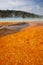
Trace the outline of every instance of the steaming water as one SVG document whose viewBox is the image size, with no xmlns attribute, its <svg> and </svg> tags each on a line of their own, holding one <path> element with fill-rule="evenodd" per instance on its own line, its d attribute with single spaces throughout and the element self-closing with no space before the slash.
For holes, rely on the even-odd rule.
<svg viewBox="0 0 43 65">
<path fill-rule="evenodd" d="M 41 20 L 39 21 L 43 20 L 43 18 L 0 18 L 0 22 L 12 21 L 18 21 L 23 20 L 21 21 L 26 20 Z"/>
</svg>

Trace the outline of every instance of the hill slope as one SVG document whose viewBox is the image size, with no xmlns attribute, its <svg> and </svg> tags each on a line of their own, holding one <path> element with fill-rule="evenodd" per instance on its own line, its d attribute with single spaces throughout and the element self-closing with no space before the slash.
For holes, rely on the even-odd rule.
<svg viewBox="0 0 43 65">
<path fill-rule="evenodd" d="M 3 17 L 1 18 L 6 17 L 20 17 L 24 18 L 29 17 L 35 18 L 36 17 L 41 17 L 41 16 L 33 14 L 34 13 L 30 13 L 22 11 L 8 10 L 0 10 L 0 17 Z"/>
<path fill-rule="evenodd" d="M 28 27 L 15 34 L 11 34 L 3 37 L 0 37 L 0 65 L 7 65 L 5 64 L 10 65 L 43 65 L 43 26 L 35 26 L 31 27 L 32 26 Z"/>
</svg>

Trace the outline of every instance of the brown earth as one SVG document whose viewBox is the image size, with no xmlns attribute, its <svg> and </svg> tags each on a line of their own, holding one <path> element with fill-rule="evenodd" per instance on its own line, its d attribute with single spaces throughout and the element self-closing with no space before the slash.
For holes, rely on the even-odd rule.
<svg viewBox="0 0 43 65">
<path fill-rule="evenodd" d="M 3 36 L 10 34 L 12 34 L 18 32 L 25 27 L 29 26 L 29 23 L 23 22 L 1 22 L 0 25 L 0 37 Z"/>
<path fill-rule="evenodd" d="M 0 65 L 43 65 L 43 26 L 39 25 L 41 26 L 33 26 L 27 27 L 22 30 L 19 32 L 15 34 L 11 34 L 1 37 L 0 38 Z"/>
<path fill-rule="evenodd" d="M 0 22 L 0 25 L 7 25 L 16 24 L 16 22 Z"/>
</svg>

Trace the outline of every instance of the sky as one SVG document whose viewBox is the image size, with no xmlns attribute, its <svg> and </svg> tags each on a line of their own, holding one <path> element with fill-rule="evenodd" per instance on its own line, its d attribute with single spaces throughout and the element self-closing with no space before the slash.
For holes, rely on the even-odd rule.
<svg viewBox="0 0 43 65">
<path fill-rule="evenodd" d="M 0 0 L 0 10 L 17 10 L 24 11 L 36 14 L 41 15 L 43 15 L 43 0 Z"/>
</svg>

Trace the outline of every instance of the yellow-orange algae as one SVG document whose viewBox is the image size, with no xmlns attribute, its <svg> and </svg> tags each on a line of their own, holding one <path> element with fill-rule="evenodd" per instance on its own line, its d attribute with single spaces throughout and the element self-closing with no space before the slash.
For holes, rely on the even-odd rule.
<svg viewBox="0 0 43 65">
<path fill-rule="evenodd" d="M 43 26 L 31 26 L 33 27 L 28 27 L 15 34 L 11 34 L 3 37 L 0 37 L 0 65 L 43 65 Z"/>
</svg>

